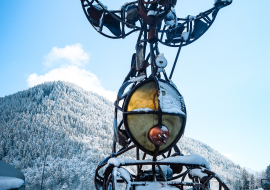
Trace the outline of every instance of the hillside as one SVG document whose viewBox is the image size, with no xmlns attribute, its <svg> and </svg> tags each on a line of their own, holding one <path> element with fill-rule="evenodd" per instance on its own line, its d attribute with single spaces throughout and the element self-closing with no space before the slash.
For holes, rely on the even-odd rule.
<svg viewBox="0 0 270 190">
<path fill-rule="evenodd" d="M 22 171 L 26 177 L 26 183 L 27 189 L 35 189 L 40 188 L 42 169 L 45 153 L 47 156 L 47 164 L 44 177 L 44 186 L 48 189 L 59 189 L 63 187 L 67 189 L 94 189 L 93 182 L 94 170 L 99 162 L 111 153 L 112 137 L 113 132 L 112 128 L 114 107 L 112 103 L 102 97 L 90 92 L 85 91 L 76 85 L 64 82 L 49 82 L 12 95 L 0 98 L 0 160 L 11 164 Z M 179 143 L 180 148 L 184 154 L 196 153 L 206 158 L 210 164 L 212 171 L 216 172 L 233 189 L 235 179 L 240 177 L 241 168 L 227 158 L 203 143 L 187 137 L 183 137 Z"/>
</svg>

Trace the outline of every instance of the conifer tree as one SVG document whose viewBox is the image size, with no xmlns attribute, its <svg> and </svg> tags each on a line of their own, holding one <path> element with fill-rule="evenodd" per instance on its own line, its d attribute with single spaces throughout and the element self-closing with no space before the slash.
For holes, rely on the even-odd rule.
<svg viewBox="0 0 270 190">
<path fill-rule="evenodd" d="M 266 172 L 266 177 L 270 182 L 270 164 L 269 166 L 267 166 L 266 171 L 265 174 Z"/>
<path fill-rule="evenodd" d="M 241 181 L 242 179 L 242 185 L 244 189 L 247 189 L 249 185 L 249 179 L 248 181 L 249 176 L 247 170 L 244 168 L 242 172 Z"/>
<path fill-rule="evenodd" d="M 254 174 L 251 174 L 250 177 L 250 188 L 253 190 L 255 187 L 255 178 Z"/>
</svg>

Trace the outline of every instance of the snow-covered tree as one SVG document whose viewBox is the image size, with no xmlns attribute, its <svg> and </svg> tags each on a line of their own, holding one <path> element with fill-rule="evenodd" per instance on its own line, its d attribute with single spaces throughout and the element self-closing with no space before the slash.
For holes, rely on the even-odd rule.
<svg viewBox="0 0 270 190">
<path fill-rule="evenodd" d="M 241 178 L 242 182 L 242 186 L 244 189 L 248 189 L 249 187 L 249 175 L 246 169 L 244 168 L 242 172 Z"/>
<path fill-rule="evenodd" d="M 0 160 L 11 164 L 22 171 L 26 177 L 26 186 L 28 190 L 36 189 L 40 189 L 40 185 L 45 153 L 47 154 L 47 159 L 44 174 L 44 181 L 43 185 L 44 189 L 61 189 L 64 187 L 75 190 L 94 189 L 93 177 L 97 164 L 111 153 L 113 126 L 114 107 L 112 103 L 102 97 L 87 91 L 73 84 L 58 81 L 42 84 L 21 92 L 0 99 Z M 209 146 L 196 140 L 187 137 L 183 137 L 178 144 L 183 154 L 198 154 L 206 158 L 210 164 L 211 170 L 217 173 L 227 184 L 233 190 L 241 176 L 241 167 L 216 151 Z M 136 152 L 132 151 L 121 156 L 135 159 Z M 118 118 L 121 119 L 120 113 Z"/>
<path fill-rule="evenodd" d="M 270 182 L 270 165 L 268 166 L 267 167 L 265 172 L 266 174 L 266 178 L 269 179 Z"/>
<path fill-rule="evenodd" d="M 255 178 L 254 174 L 251 174 L 250 177 L 250 188 L 253 190 L 255 187 Z"/>
</svg>

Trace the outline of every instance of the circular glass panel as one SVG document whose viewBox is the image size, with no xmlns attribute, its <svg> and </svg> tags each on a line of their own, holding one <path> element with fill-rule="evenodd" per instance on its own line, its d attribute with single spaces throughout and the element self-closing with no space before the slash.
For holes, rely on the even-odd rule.
<svg viewBox="0 0 270 190">
<path fill-rule="evenodd" d="M 185 112 L 184 103 L 182 97 L 175 88 L 174 88 L 168 83 L 159 81 L 159 88 L 157 88 L 156 83 L 152 80 L 141 83 L 138 87 L 134 89 L 126 100 L 124 108 L 126 115 L 124 115 L 124 119 L 125 127 L 130 137 L 139 148 L 146 152 L 150 154 L 154 154 L 156 147 L 149 139 L 149 131 L 155 126 L 163 126 L 167 127 L 169 132 L 169 136 L 166 144 L 162 144 L 159 148 L 159 153 L 164 152 L 170 148 L 181 136 L 185 126 Z"/>
</svg>

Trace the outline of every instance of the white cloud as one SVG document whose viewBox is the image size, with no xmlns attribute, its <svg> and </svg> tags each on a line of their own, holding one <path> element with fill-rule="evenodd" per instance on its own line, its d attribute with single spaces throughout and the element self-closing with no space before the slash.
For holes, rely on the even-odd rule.
<svg viewBox="0 0 270 190">
<path fill-rule="evenodd" d="M 75 44 L 71 46 L 68 45 L 64 48 L 53 47 L 51 52 L 43 57 L 46 59 L 45 64 L 47 66 L 52 66 L 59 63 L 63 64 L 65 60 L 69 64 L 80 66 L 87 64 L 90 58 L 90 57 L 89 53 L 84 52 L 84 51 L 81 44 Z"/>
<path fill-rule="evenodd" d="M 222 154 L 228 158 L 230 158 L 235 154 L 231 153 Z"/>
<path fill-rule="evenodd" d="M 46 57 L 45 55 L 47 66 L 59 61 L 59 59 L 64 59 L 69 62 L 63 62 L 59 68 L 55 68 L 43 75 L 39 75 L 35 73 L 28 76 L 27 81 L 29 88 L 34 86 L 45 82 L 54 81 L 64 81 L 73 83 L 81 87 L 86 90 L 94 92 L 108 99 L 113 102 L 116 98 L 116 93 L 112 91 L 107 90 L 101 85 L 100 81 L 96 75 L 78 66 L 82 66 L 88 63 L 89 59 L 89 55 L 83 50 L 81 44 L 76 44 L 71 46 L 67 46 L 63 48 L 54 47 L 50 53 Z"/>
</svg>

